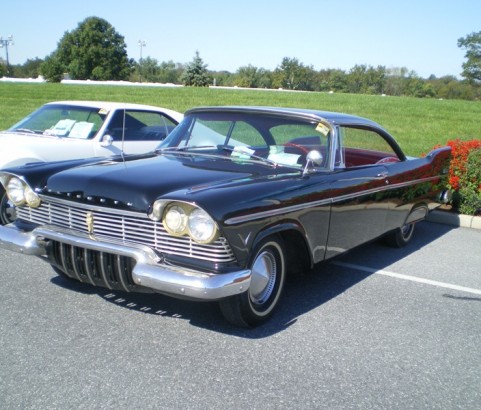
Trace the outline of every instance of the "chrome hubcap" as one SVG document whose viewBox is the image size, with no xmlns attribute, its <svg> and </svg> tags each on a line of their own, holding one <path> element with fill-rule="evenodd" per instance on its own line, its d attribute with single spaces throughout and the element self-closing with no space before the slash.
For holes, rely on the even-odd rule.
<svg viewBox="0 0 481 410">
<path fill-rule="evenodd" d="M 409 238 L 412 233 L 414 226 L 413 224 L 405 224 L 401 229 L 401 234 L 404 239 L 409 239 Z"/>
<path fill-rule="evenodd" d="M 272 294 L 276 280 L 277 264 L 274 256 L 272 253 L 264 251 L 258 255 L 252 267 L 252 275 L 250 289 L 251 300 L 255 303 L 262 304 L 266 302 Z"/>
</svg>

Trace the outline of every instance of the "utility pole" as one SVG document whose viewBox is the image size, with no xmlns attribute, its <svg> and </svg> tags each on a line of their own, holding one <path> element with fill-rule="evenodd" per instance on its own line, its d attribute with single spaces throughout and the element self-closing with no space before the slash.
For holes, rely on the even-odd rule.
<svg viewBox="0 0 481 410">
<path fill-rule="evenodd" d="M 140 40 L 139 39 L 138 44 L 140 48 L 140 52 L 139 69 L 139 78 L 140 84 L 142 81 L 142 76 L 141 72 L 142 68 L 142 48 L 146 46 L 146 42 L 144 40 Z"/>
<path fill-rule="evenodd" d="M 0 48 L 1 48 L 5 47 L 6 53 L 6 61 L 7 73 L 7 77 L 9 74 L 9 63 L 8 46 L 10 46 L 14 45 L 13 38 L 12 34 L 7 37 L 7 39 L 3 39 L 3 37 L 0 37 Z"/>
</svg>

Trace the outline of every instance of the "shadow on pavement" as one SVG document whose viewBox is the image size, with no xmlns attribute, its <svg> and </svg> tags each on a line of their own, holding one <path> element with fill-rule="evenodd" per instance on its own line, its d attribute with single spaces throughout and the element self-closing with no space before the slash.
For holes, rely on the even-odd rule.
<svg viewBox="0 0 481 410">
<path fill-rule="evenodd" d="M 59 277 L 54 277 L 51 282 L 56 285 L 80 293 L 91 295 L 96 293 L 107 302 L 114 304 L 121 308 L 133 310 L 148 314 L 187 320 L 194 326 L 243 338 L 257 339 L 264 338 L 283 331 L 296 322 L 297 318 L 333 299 L 373 274 L 359 271 L 353 274 L 352 269 L 340 267 L 329 262 L 325 262 L 315 266 L 312 271 L 288 279 L 279 308 L 271 320 L 263 325 L 253 329 L 236 328 L 225 321 L 215 302 L 198 302 L 175 299 L 164 295 L 151 293 L 128 293 L 95 287 Z M 418 224 L 414 237 L 408 246 L 400 249 L 387 247 L 379 241 L 364 245 L 340 256 L 334 261 L 343 261 L 348 263 L 351 255 L 362 255 L 371 256 L 376 255 L 375 267 L 371 261 L 370 267 L 381 270 L 407 256 L 449 232 L 454 227 L 433 223 L 423 222 Z"/>
</svg>

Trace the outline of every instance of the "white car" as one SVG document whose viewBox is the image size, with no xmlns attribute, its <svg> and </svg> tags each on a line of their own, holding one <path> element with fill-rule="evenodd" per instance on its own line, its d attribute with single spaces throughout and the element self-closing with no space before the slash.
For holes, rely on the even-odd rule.
<svg viewBox="0 0 481 410">
<path fill-rule="evenodd" d="M 183 114 L 169 109 L 145 105 L 109 102 L 83 101 L 60 101 L 47 103 L 7 130 L 0 133 L 0 169 L 30 163 L 96 157 L 105 157 L 123 153 L 132 154 L 152 151 L 183 118 Z M 15 211 L 13 205 L 8 199 L 2 186 L 0 184 L 0 224 L 5 224 L 15 219 Z"/>
</svg>

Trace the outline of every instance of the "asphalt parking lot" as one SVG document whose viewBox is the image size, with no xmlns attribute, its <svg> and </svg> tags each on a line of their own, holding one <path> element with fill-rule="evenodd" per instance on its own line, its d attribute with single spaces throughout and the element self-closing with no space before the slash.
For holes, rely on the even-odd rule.
<svg viewBox="0 0 481 410">
<path fill-rule="evenodd" d="M 174 300 L 164 296 L 114 293 L 61 279 L 42 261 L 0 250 L 1 281 L 0 314 L 0 409 L 129 408 L 206 409 L 479 409 L 481 401 L 481 230 L 424 222 L 418 225 L 413 243 L 399 251 L 374 242 L 317 268 L 315 272 L 290 279 L 280 310 L 268 324 L 253 330 L 237 329 L 225 323 L 215 304 Z"/>
</svg>

